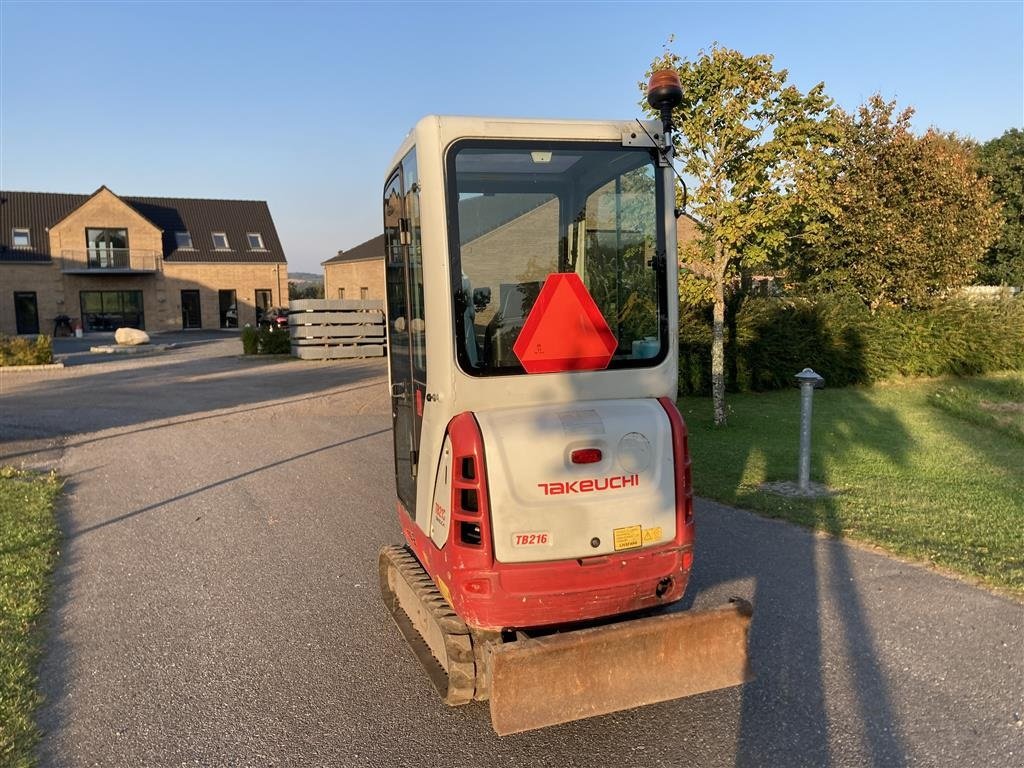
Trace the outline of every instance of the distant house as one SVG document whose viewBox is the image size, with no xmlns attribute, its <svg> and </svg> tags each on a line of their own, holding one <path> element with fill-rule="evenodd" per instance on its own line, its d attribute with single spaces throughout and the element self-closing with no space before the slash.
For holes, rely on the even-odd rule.
<svg viewBox="0 0 1024 768">
<path fill-rule="evenodd" d="M 139 197 L 120 197 L 103 185 L 91 195 L 30 192 L 0 192 L 0 333 L 51 333 L 57 318 L 64 317 L 81 324 L 84 331 L 107 331 L 126 326 L 158 331 L 203 328 L 234 328 L 256 322 L 260 313 L 271 306 L 287 305 L 287 262 L 268 208 L 264 201 Z"/>
<path fill-rule="evenodd" d="M 548 246 L 551 238 L 545 236 L 558 222 L 557 200 L 538 204 L 535 195 L 523 195 L 520 202 L 507 194 L 499 201 L 484 196 L 460 203 L 460 220 L 464 263 L 474 262 L 474 256 L 492 251 L 499 253 L 515 248 L 518 252 L 536 256 L 537 265 L 549 263 L 548 254 L 536 250 Z M 382 234 L 323 262 L 325 297 L 335 299 L 385 299 L 385 238 Z M 504 268 L 500 261 L 486 258 L 477 258 L 471 278 L 473 286 L 490 288 L 497 299 L 502 289 L 490 273 L 503 274 Z M 688 214 L 683 214 L 677 221 L 679 246 L 699 237 L 699 221 Z M 483 323 L 497 307 L 496 303 L 491 308 L 481 311 L 478 317 Z M 543 280 L 547 272 L 523 276 L 523 280 Z"/>
<path fill-rule="evenodd" d="M 328 299 L 366 299 L 385 300 L 384 258 L 385 252 L 385 235 L 381 234 L 346 251 L 338 251 L 337 255 L 323 262 L 324 272 L 324 297 Z"/>
<path fill-rule="evenodd" d="M 699 239 L 701 235 L 700 228 L 701 222 L 691 214 L 683 212 L 677 219 L 677 243 L 680 250 L 681 250 L 690 243 Z"/>
</svg>

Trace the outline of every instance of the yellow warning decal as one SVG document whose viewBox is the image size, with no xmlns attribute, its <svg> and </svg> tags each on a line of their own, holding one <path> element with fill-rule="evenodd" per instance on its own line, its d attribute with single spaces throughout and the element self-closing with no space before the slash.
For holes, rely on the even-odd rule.
<svg viewBox="0 0 1024 768">
<path fill-rule="evenodd" d="M 644 545 L 661 540 L 663 534 L 661 527 L 655 527 L 653 528 L 649 528 L 643 529 L 642 536 L 642 540 Z"/>
<path fill-rule="evenodd" d="M 439 577 L 436 579 L 436 583 L 440 592 L 450 606 L 452 605 L 452 600 L 450 590 L 444 580 Z"/>
<path fill-rule="evenodd" d="M 615 551 L 636 548 L 642 546 L 642 527 L 639 525 L 622 528 L 613 529 L 613 541 Z"/>
</svg>

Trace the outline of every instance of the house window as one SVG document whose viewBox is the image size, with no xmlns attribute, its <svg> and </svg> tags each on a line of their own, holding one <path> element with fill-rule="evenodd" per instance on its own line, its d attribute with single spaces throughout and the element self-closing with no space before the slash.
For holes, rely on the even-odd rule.
<svg viewBox="0 0 1024 768">
<path fill-rule="evenodd" d="M 100 228 L 86 228 L 86 235 L 88 254 L 88 268 L 93 269 L 130 269 L 130 257 L 128 229 Z"/>
<path fill-rule="evenodd" d="M 31 247 L 30 229 L 26 228 L 12 228 L 12 239 L 13 247 L 18 248 L 27 248 Z"/>
<path fill-rule="evenodd" d="M 265 250 L 261 234 L 259 233 L 248 233 L 247 237 L 250 250 Z"/>
<path fill-rule="evenodd" d="M 189 231 L 179 231 L 174 233 L 175 237 L 176 247 L 179 249 L 193 250 L 193 245 L 191 235 Z"/>
<path fill-rule="evenodd" d="M 361 287 L 360 290 L 360 297 L 363 301 L 364 300 L 368 299 L 368 288 L 366 287 Z"/>
<path fill-rule="evenodd" d="M 135 290 L 117 291 L 104 290 L 106 291 L 80 291 L 80 307 L 85 331 L 113 331 L 122 327 L 144 329 L 143 292 Z"/>
<path fill-rule="evenodd" d="M 212 236 L 215 250 L 230 250 L 228 239 L 226 233 L 222 232 L 213 232 Z"/>
<path fill-rule="evenodd" d="M 343 287 L 339 288 L 338 289 L 338 299 L 344 299 L 345 297 L 345 290 Z"/>
</svg>

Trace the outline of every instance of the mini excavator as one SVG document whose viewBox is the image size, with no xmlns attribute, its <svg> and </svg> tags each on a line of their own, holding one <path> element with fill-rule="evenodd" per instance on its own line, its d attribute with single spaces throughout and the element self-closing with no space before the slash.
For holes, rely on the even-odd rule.
<svg viewBox="0 0 1024 768">
<path fill-rule="evenodd" d="M 669 610 L 685 591 L 694 556 L 693 506 L 686 425 L 676 407 L 678 344 L 676 210 L 671 113 L 683 97 L 675 72 L 656 72 L 648 85 L 648 102 L 661 113 L 661 121 L 577 121 L 428 116 L 417 123 L 396 154 L 384 188 L 386 311 L 398 514 L 406 543 L 382 548 L 378 560 L 383 601 L 446 705 L 488 700 L 493 728 L 501 736 L 741 684 L 750 679 L 746 641 L 753 608 L 741 599 L 704 612 Z"/>
</svg>

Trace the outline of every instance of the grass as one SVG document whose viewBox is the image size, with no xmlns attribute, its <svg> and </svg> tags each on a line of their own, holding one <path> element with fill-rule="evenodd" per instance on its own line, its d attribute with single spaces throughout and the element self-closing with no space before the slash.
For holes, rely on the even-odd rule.
<svg viewBox="0 0 1024 768">
<path fill-rule="evenodd" d="M 971 380 L 964 383 L 949 384 L 938 388 L 930 394 L 928 400 L 930 404 L 952 415 L 975 424 L 990 427 L 1024 442 L 1024 375 L 1005 375 Z"/>
<path fill-rule="evenodd" d="M 685 397 L 678 401 L 689 427 L 695 492 L 701 495 L 841 536 L 873 543 L 900 555 L 923 560 L 976 578 L 987 584 L 1024 595 L 1024 442 L 1019 431 L 1024 375 L 1017 373 L 958 379 L 896 381 L 871 388 L 826 389 L 815 393 L 812 436 L 812 480 L 827 484 L 837 495 L 816 500 L 783 497 L 760 489 L 762 482 L 796 480 L 799 430 L 799 391 L 728 395 L 729 426 L 715 429 L 708 398 Z"/>
<path fill-rule="evenodd" d="M 0 467 L 0 766 L 29 766 L 34 764 L 33 748 L 39 735 L 33 721 L 33 713 L 40 700 L 36 685 L 36 669 L 40 653 L 42 635 L 37 623 L 44 609 L 49 586 L 49 577 L 57 556 L 58 531 L 53 510 L 62 485 L 55 475 L 42 475 Z"/>
</svg>

